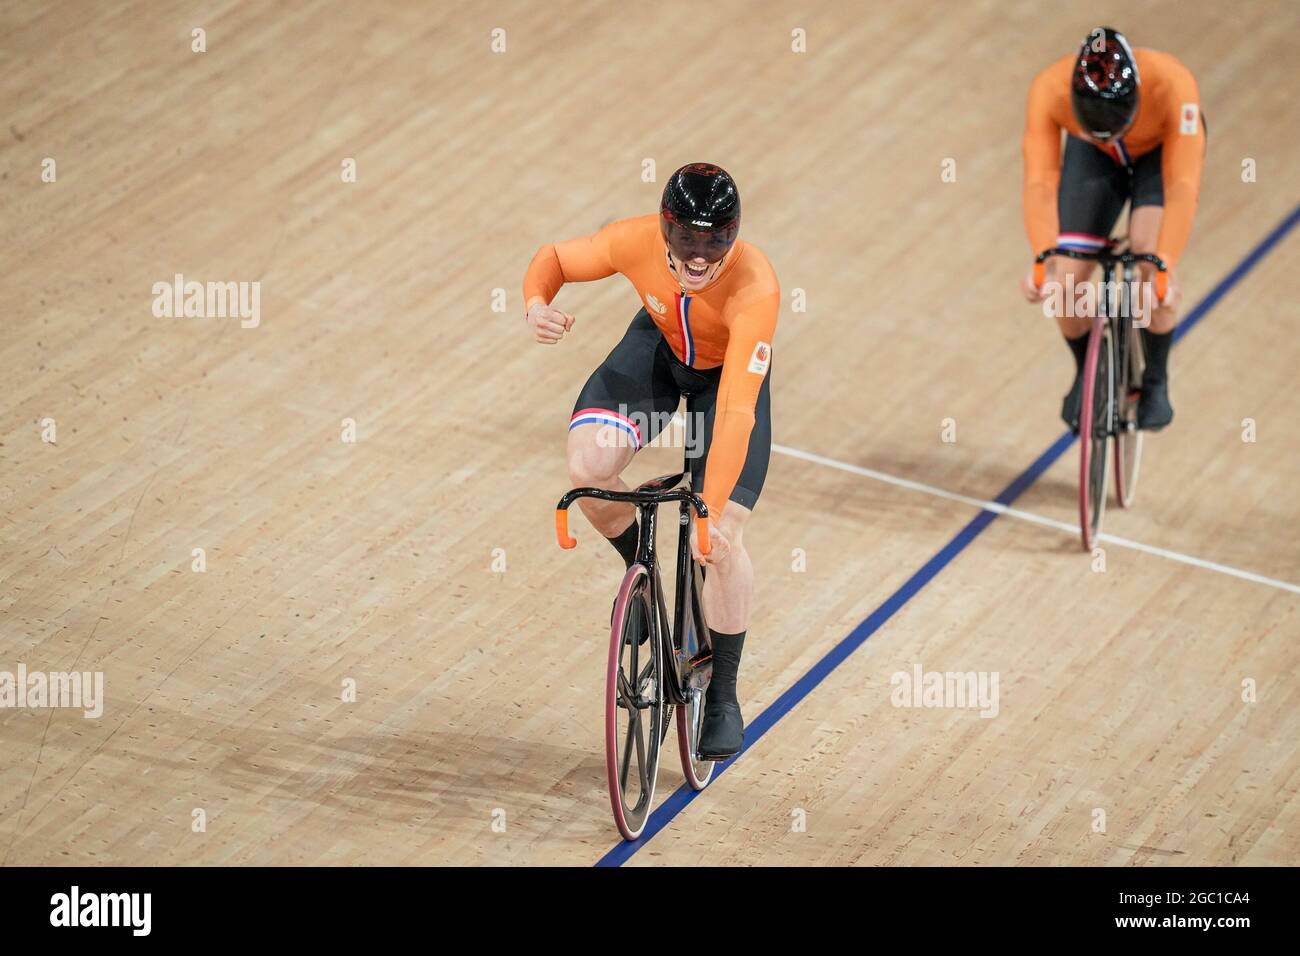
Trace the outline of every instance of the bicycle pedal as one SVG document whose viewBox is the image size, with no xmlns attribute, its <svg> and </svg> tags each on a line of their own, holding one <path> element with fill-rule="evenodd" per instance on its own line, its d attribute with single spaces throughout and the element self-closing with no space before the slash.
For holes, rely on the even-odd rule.
<svg viewBox="0 0 1300 956">
<path fill-rule="evenodd" d="M 724 762 L 737 755 L 739 751 L 724 755 L 714 755 L 708 756 L 697 753 L 695 756 L 697 761 L 704 761 L 718 763 Z"/>
</svg>

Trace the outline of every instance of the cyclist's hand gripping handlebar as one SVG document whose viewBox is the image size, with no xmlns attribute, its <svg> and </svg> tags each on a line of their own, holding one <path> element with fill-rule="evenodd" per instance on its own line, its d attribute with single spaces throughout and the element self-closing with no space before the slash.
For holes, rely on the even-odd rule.
<svg viewBox="0 0 1300 956">
<path fill-rule="evenodd" d="M 635 504 L 660 503 L 671 501 L 688 501 L 696 512 L 695 524 L 698 548 L 702 556 L 711 553 L 708 522 L 708 510 L 702 499 L 693 493 L 680 489 L 663 492 L 613 492 L 591 488 L 579 488 L 565 494 L 557 506 L 555 517 L 557 542 L 561 548 L 570 549 L 576 547 L 577 541 L 568 531 L 568 508 L 577 498 L 590 497 L 613 501 L 627 501 Z"/>
<path fill-rule="evenodd" d="M 1130 252 L 1115 253 L 1108 249 L 1089 251 L 1052 247 L 1036 256 L 1033 266 L 1033 281 L 1035 288 L 1041 290 L 1046 276 L 1046 260 L 1053 256 L 1058 256 L 1102 262 L 1134 263 L 1143 261 L 1152 263 L 1157 269 L 1155 285 L 1157 300 L 1163 303 L 1168 291 L 1168 271 L 1164 262 L 1157 256 L 1150 254 L 1138 254 Z"/>
</svg>

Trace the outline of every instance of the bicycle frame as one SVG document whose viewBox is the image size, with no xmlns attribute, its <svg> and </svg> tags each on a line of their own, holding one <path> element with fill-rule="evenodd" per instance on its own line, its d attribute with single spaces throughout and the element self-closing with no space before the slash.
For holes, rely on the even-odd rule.
<svg viewBox="0 0 1300 956">
<path fill-rule="evenodd" d="M 1122 307 L 1117 315 L 1110 315 L 1108 295 L 1099 298 L 1098 311 L 1091 321 L 1091 334 L 1095 334 L 1102 324 L 1111 323 L 1118 344 L 1134 333 L 1131 326 L 1132 308 L 1128 287 L 1131 270 L 1142 261 L 1156 266 L 1156 300 L 1163 300 L 1167 292 L 1168 273 L 1166 265 L 1157 255 L 1147 253 L 1139 254 L 1122 248 L 1121 241 L 1112 239 L 1105 249 L 1090 251 L 1053 247 L 1039 254 L 1034 260 L 1033 275 L 1035 286 L 1041 289 L 1045 279 L 1046 259 L 1060 257 L 1098 262 L 1102 265 L 1102 286 L 1107 289 L 1113 287 L 1116 265 L 1124 267 L 1123 297 L 1126 307 Z M 1116 422 L 1113 417 L 1108 427 L 1111 435 L 1117 430 Z"/>
<path fill-rule="evenodd" d="M 1132 499 L 1141 447 L 1141 436 L 1136 427 L 1136 401 L 1133 378 L 1140 370 L 1140 340 L 1133 326 L 1133 303 L 1131 281 L 1137 263 L 1146 262 L 1156 266 L 1156 300 L 1163 300 L 1167 293 L 1168 274 L 1165 264 L 1156 255 L 1135 253 L 1123 248 L 1119 240 L 1110 240 L 1104 249 L 1086 251 L 1053 247 L 1036 256 L 1033 267 L 1033 282 L 1041 290 L 1046 274 L 1046 259 L 1056 256 L 1101 263 L 1104 293 L 1092 318 L 1086 355 L 1081 371 L 1083 386 L 1079 415 L 1080 461 L 1079 496 L 1080 530 L 1083 549 L 1091 551 L 1100 533 L 1106 498 L 1107 457 L 1112 440 L 1115 448 L 1116 493 L 1122 507 L 1127 507 Z M 1110 306 L 1117 266 L 1122 267 L 1123 281 L 1114 310 Z M 1105 391 L 1099 403 L 1095 390 L 1104 376 Z"/>
<path fill-rule="evenodd" d="M 648 570 L 651 597 L 659 619 L 657 631 L 666 672 L 677 679 L 664 681 L 664 690 L 669 702 L 679 706 L 687 703 L 683 690 L 693 684 L 699 687 L 712 657 L 700 600 L 702 589 L 702 571 L 692 558 L 689 540 L 691 509 L 696 511 L 697 542 L 702 554 L 709 553 L 707 506 L 700 497 L 681 485 L 688 477 L 689 471 L 652 480 L 629 492 L 617 492 L 594 488 L 577 488 L 566 493 L 557 504 L 556 519 L 557 537 L 562 548 L 574 548 L 577 541 L 567 531 L 567 509 L 576 500 L 586 497 L 609 501 L 633 503 L 636 507 L 641 530 L 636 561 Z M 672 627 L 669 627 L 663 585 L 659 570 L 656 540 L 658 506 L 674 501 L 679 502 L 679 530 L 675 579 L 677 584 Z M 686 661 L 681 658 L 689 629 L 693 629 L 701 650 Z"/>
</svg>

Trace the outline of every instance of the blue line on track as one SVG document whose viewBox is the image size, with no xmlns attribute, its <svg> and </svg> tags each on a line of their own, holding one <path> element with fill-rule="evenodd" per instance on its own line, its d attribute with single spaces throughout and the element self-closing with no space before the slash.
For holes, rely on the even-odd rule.
<svg viewBox="0 0 1300 956">
<path fill-rule="evenodd" d="M 714 782 L 723 774 L 819 684 L 954 559 L 999 515 L 983 509 L 899 588 L 747 726 L 743 751 L 714 769 Z M 1179 341 L 1300 222 L 1300 204 L 1258 244 L 1187 314 L 1176 329 L 1174 341 Z M 606 853 L 595 865 L 599 867 L 618 867 L 636 853 L 700 794 L 684 784 L 653 811 L 641 838 L 635 842 L 621 842 Z M 1074 436 L 1067 430 L 994 499 L 998 504 L 1010 505 L 1074 444 Z"/>
</svg>

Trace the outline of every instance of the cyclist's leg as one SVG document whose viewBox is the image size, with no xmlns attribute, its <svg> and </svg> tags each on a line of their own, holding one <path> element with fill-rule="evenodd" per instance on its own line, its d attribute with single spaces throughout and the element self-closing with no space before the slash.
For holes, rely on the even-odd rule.
<svg viewBox="0 0 1300 956">
<path fill-rule="evenodd" d="M 1087 250 L 1103 249 L 1128 197 L 1128 171 L 1099 149 L 1076 137 L 1067 136 L 1058 191 L 1059 246 Z M 1097 265 L 1090 261 L 1060 258 L 1055 260 L 1057 277 L 1067 291 L 1061 315 L 1056 316 L 1059 328 L 1075 360 L 1076 369 L 1073 383 L 1062 404 L 1062 418 L 1071 428 L 1077 428 L 1082 389 L 1082 374 L 1092 313 L 1074 292 L 1091 279 Z"/>
<path fill-rule="evenodd" d="M 578 398 L 570 421 L 567 448 L 568 469 L 573 484 L 619 491 L 628 490 L 620 476 L 640 447 L 654 439 L 666 415 L 670 415 L 681 398 L 661 353 L 662 335 L 643 308 L 635 317 L 624 336 L 589 379 Z M 635 510 L 632 504 L 580 498 L 579 505 L 591 524 L 612 543 L 629 564 L 636 546 Z"/>
<path fill-rule="evenodd" d="M 1135 206 L 1131 213 L 1129 227 L 1130 247 L 1134 253 L 1155 254 L 1163 213 L 1162 205 L 1148 205 Z M 1170 333 L 1176 328 L 1177 318 L 1176 309 L 1154 302 L 1146 304 L 1149 309 L 1149 330 L 1158 333 Z M 1149 263 L 1144 262 L 1137 264 L 1144 283 L 1154 283 L 1155 267 Z"/>
<path fill-rule="evenodd" d="M 1058 188 L 1058 246 L 1086 251 L 1095 251 L 1106 247 L 1111 233 L 1128 197 L 1128 175 L 1126 169 L 1101 150 L 1077 137 L 1067 136 Z M 1063 283 L 1067 275 L 1073 279 L 1075 288 L 1089 280 L 1096 268 L 1095 262 L 1058 257 L 1054 262 L 1057 274 Z M 1066 338 L 1074 338 L 1087 333 L 1092 315 L 1084 308 L 1084 315 L 1076 315 L 1075 301 L 1067 300 L 1068 306 L 1056 320 Z"/>
<path fill-rule="evenodd" d="M 747 628 L 752 596 L 752 564 L 744 545 L 744 529 L 764 486 L 770 455 L 771 441 L 770 386 L 772 372 L 770 367 L 755 405 L 755 422 L 751 431 L 745 463 L 727 504 L 715 524 L 731 546 L 727 558 L 709 567 L 706 577 L 704 601 L 709 613 L 709 626 L 725 633 L 741 632 Z M 696 425 L 703 435 L 700 452 L 691 462 L 692 484 L 696 490 L 702 489 L 714 423 L 717 397 L 716 388 L 694 395 L 688 401 L 688 414 L 693 414 Z"/>
<path fill-rule="evenodd" d="M 1161 164 L 1162 149 L 1158 148 L 1135 161 L 1133 175 L 1133 193 L 1129 224 L 1130 247 L 1133 252 L 1155 255 L 1162 221 L 1164 197 Z M 1175 309 L 1154 303 L 1150 315 L 1150 330 L 1156 333 L 1172 332 L 1176 324 Z M 1154 283 L 1155 267 L 1146 262 L 1138 264 L 1143 282 Z"/>
<path fill-rule="evenodd" d="M 1177 321 L 1176 309 L 1161 304 L 1145 292 L 1153 289 L 1155 270 L 1149 263 L 1139 263 L 1144 292 L 1142 299 L 1149 325 L 1142 332 L 1147 361 L 1142 386 L 1142 397 L 1139 407 L 1139 426 L 1156 430 L 1172 422 L 1173 411 L 1168 398 L 1168 355 Z M 1163 213 L 1163 187 L 1161 169 L 1161 149 L 1157 148 L 1134 163 L 1132 208 L 1129 225 L 1130 248 L 1137 253 L 1156 253 Z"/>
<path fill-rule="evenodd" d="M 752 599 L 753 581 L 752 563 L 745 549 L 743 531 L 752 511 L 734 501 L 730 501 L 716 526 L 729 543 L 730 550 L 726 558 L 709 567 L 704 586 L 704 602 L 709 611 L 709 627 L 725 633 L 744 632 L 747 628 Z"/>
<path fill-rule="evenodd" d="M 743 723 L 736 686 L 743 647 L 748 628 L 753 589 L 753 566 L 744 544 L 744 529 L 765 483 L 771 445 L 770 382 L 770 368 L 759 394 L 745 463 L 727 504 L 715 524 L 731 546 L 727 557 L 707 568 L 703 600 L 713 648 L 713 674 L 706 696 L 706 706 L 699 747 L 702 756 L 725 757 L 738 752 L 743 744 Z M 702 488 L 716 410 L 716 388 L 692 396 L 687 410 L 704 435 L 702 453 L 692 460 L 692 486 Z"/>
</svg>

